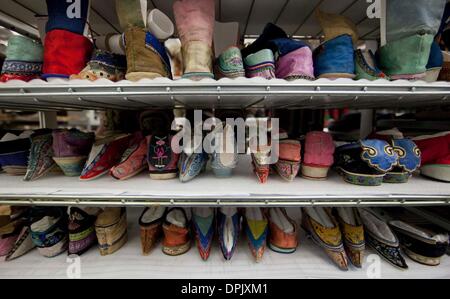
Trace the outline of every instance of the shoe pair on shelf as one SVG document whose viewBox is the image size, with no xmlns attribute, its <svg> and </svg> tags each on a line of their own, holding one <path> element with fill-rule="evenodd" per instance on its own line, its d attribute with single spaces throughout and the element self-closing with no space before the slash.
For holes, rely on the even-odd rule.
<svg viewBox="0 0 450 299">
<path fill-rule="evenodd" d="M 392 139 L 388 142 L 384 140 L 376 139 L 367 139 L 341 146 L 336 149 L 335 166 L 346 182 L 358 185 L 367 186 L 378 186 L 384 183 L 406 183 L 413 173 L 420 165 L 420 151 L 416 144 L 410 139 Z"/>
<path fill-rule="evenodd" d="M 357 211 L 353 209 L 338 208 L 333 214 L 330 209 L 322 208 L 302 208 L 302 227 L 317 245 L 323 248 L 327 254 L 338 267 L 342 270 L 348 270 L 349 260 L 355 267 L 360 268 L 362 267 L 365 246 L 364 231 L 362 222 Z"/>
</svg>

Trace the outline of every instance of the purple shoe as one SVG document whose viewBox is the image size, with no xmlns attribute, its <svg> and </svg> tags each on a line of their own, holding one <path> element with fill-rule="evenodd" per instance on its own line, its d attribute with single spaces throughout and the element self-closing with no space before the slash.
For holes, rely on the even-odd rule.
<svg viewBox="0 0 450 299">
<path fill-rule="evenodd" d="M 54 154 L 53 158 L 56 163 L 62 170 L 66 176 L 75 177 L 80 176 L 90 151 L 95 140 L 95 136 L 94 133 L 85 133 L 75 129 L 70 130 L 60 130 L 53 132 L 53 148 Z"/>
</svg>

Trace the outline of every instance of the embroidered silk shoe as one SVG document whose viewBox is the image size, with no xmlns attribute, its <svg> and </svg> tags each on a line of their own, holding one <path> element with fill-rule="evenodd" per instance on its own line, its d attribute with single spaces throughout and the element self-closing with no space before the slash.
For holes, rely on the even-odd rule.
<svg viewBox="0 0 450 299">
<path fill-rule="evenodd" d="M 391 264 L 401 269 L 407 269 L 408 267 L 404 259 L 401 255 L 399 246 L 400 246 L 399 240 L 389 227 L 385 220 L 381 218 L 368 209 L 359 209 L 360 216 L 364 225 L 365 237 L 367 244 L 377 251 L 377 253 Z"/>
<path fill-rule="evenodd" d="M 267 79 L 271 79 L 275 78 L 275 62 L 273 52 L 269 49 L 264 49 L 260 51 L 250 55 L 244 58 L 245 67 L 246 71 L 246 76 L 249 78 L 257 77 L 261 77 Z"/>
<path fill-rule="evenodd" d="M 89 61 L 87 65 L 80 73 L 75 75 L 71 75 L 70 79 L 86 79 L 92 81 L 100 79 L 107 79 L 116 82 L 124 79 L 127 65 L 126 58 L 124 55 L 120 55 L 111 53 L 106 51 L 98 49 L 94 51 L 90 61 Z"/>
<path fill-rule="evenodd" d="M 225 260 L 231 260 L 232 257 L 235 251 L 240 232 L 241 224 L 241 216 L 236 208 L 219 208 L 217 214 L 217 229 L 220 245 L 221 250 Z"/>
<path fill-rule="evenodd" d="M 53 132 L 53 159 L 62 170 L 66 176 L 79 176 L 81 173 L 90 151 L 95 140 L 95 136 L 94 133 L 85 133 L 74 129 L 72 130 L 57 130 Z"/>
<path fill-rule="evenodd" d="M 281 177 L 287 181 L 292 182 L 296 177 L 300 169 L 301 155 L 301 146 L 300 142 L 296 140 L 285 139 L 279 141 L 279 157 L 278 161 L 274 167 L 276 171 Z"/>
<path fill-rule="evenodd" d="M 162 249 L 164 253 L 168 255 L 173 256 L 181 255 L 189 251 L 191 244 L 189 233 L 189 221 L 186 214 L 185 210 L 180 208 L 172 208 L 167 211 L 164 222 L 163 227 L 164 236 L 163 245 Z"/>
<path fill-rule="evenodd" d="M 53 140 L 51 130 L 37 130 L 31 137 L 31 146 L 29 160 L 26 175 L 25 173 L 24 181 L 33 181 L 39 179 L 45 175 L 57 166 L 53 158 L 53 147 L 52 149 Z"/>
<path fill-rule="evenodd" d="M 182 153 L 179 163 L 179 178 L 181 182 L 187 182 L 193 179 L 199 175 L 206 167 L 207 162 L 209 157 L 206 153 L 202 151 L 201 153 L 189 153 L 191 154 Z"/>
<path fill-rule="evenodd" d="M 172 179 L 176 178 L 178 173 L 178 168 L 177 170 L 180 155 L 173 152 L 171 146 L 172 136 L 170 135 L 159 136 L 155 135 L 147 136 L 148 148 L 148 154 L 147 156 L 150 173 L 150 178 L 157 180 L 163 180 Z"/>
<path fill-rule="evenodd" d="M 97 239 L 94 225 L 97 217 L 101 210 L 98 208 L 88 208 L 82 209 L 74 207 L 69 207 L 69 220 L 68 229 L 69 237 L 68 254 L 82 255 L 84 253 L 97 243 Z"/>
<path fill-rule="evenodd" d="M 162 236 L 162 226 L 165 214 L 167 209 L 159 206 L 155 207 L 146 208 L 141 215 L 139 220 L 142 251 L 143 255 L 149 255 L 151 251 L 156 245 Z"/>
<path fill-rule="evenodd" d="M 249 247 L 257 263 L 261 261 L 265 250 L 268 232 L 268 222 L 267 218 L 264 213 L 260 208 L 246 208 L 245 213 L 245 222 L 246 224 L 245 229 L 248 240 Z"/>
<path fill-rule="evenodd" d="M 122 134 L 120 135 L 115 135 L 98 140 L 94 144 L 92 148 L 87 161 L 80 177 L 80 180 L 93 180 L 109 172 L 112 167 L 119 163 L 123 154 L 128 147 L 132 136 L 128 134 Z"/>
<path fill-rule="evenodd" d="M 389 77 L 380 70 L 376 64 L 376 59 L 374 55 L 371 50 L 364 51 L 359 49 L 355 51 L 355 68 L 356 75 L 355 80 L 365 79 L 371 81 L 379 79 L 384 79 L 389 80 Z"/>
<path fill-rule="evenodd" d="M 305 143 L 304 160 L 302 164 L 302 176 L 305 178 L 315 180 L 322 180 L 326 179 L 329 171 L 329 168 L 333 165 L 334 161 L 333 155 L 335 151 L 335 146 L 332 138 L 330 134 L 323 132 L 309 132 L 306 136 Z"/>
<path fill-rule="evenodd" d="M 61 208 L 39 208 L 32 211 L 33 216 L 32 217 L 33 221 L 31 225 L 31 233 L 33 242 L 38 249 L 39 253 L 45 257 L 54 257 L 62 253 L 67 251 L 69 241 L 67 227 L 67 217 Z"/>
<path fill-rule="evenodd" d="M 346 182 L 353 184 L 367 186 L 378 186 L 382 184 L 384 176 L 393 169 L 398 160 L 398 156 L 392 147 L 386 141 L 373 139 L 367 139 L 356 143 L 352 143 L 344 145 L 336 149 L 335 161 L 336 161 L 335 165 L 343 177 Z"/>
<path fill-rule="evenodd" d="M 419 149 L 413 141 L 409 139 L 393 139 L 391 143 L 398 156 L 398 160 L 396 165 L 394 166 L 393 170 L 389 171 L 383 179 L 383 182 L 388 183 L 407 183 L 413 172 L 417 170 L 420 166 L 421 158 L 421 154 Z"/>
<path fill-rule="evenodd" d="M 351 262 L 354 266 L 358 268 L 362 268 L 362 262 L 363 264 L 365 246 L 364 231 L 362 222 L 356 209 L 348 208 L 336 208 L 336 217 L 340 225 L 340 227 L 344 240 L 344 246 L 348 257 Z"/>
<path fill-rule="evenodd" d="M 236 47 L 230 47 L 221 54 L 217 60 L 216 65 L 216 71 L 215 71 L 217 79 L 226 78 L 230 78 L 245 77 L 245 72 L 243 60 L 240 49 Z"/>
<path fill-rule="evenodd" d="M 215 228 L 215 213 L 214 209 L 210 208 L 193 208 L 193 228 L 199 253 L 202 259 L 206 261 L 209 257 L 213 240 Z"/>
<path fill-rule="evenodd" d="M 127 215 L 125 208 L 105 208 L 103 212 L 99 214 L 95 223 L 95 229 L 98 241 L 100 254 L 103 256 L 112 254 L 119 250 L 128 240 L 127 227 Z"/>
<path fill-rule="evenodd" d="M 334 217 L 324 208 L 302 208 L 302 226 L 303 228 L 316 244 L 323 248 L 332 261 L 342 270 L 347 271 L 348 269 L 348 259 L 344 247 L 342 234 L 340 230 L 339 225 Z"/>
<path fill-rule="evenodd" d="M 11 133 L 8 133 L 3 136 L 0 141 L 0 168 L 4 170 L 8 175 L 16 176 L 23 176 L 26 174 L 31 145 L 31 140 L 29 137 L 32 133 L 32 131 L 27 131 L 17 136 Z"/>
<path fill-rule="evenodd" d="M 130 178 L 138 174 L 147 168 L 147 143 L 146 138 L 139 132 L 133 135 L 132 139 L 128 148 L 124 153 L 119 163 L 115 166 L 111 168 L 110 175 L 114 178 L 118 180 L 125 180 Z"/>
<path fill-rule="evenodd" d="M 273 208 L 269 210 L 269 240 L 268 244 L 269 248 L 276 252 L 281 253 L 289 254 L 295 252 L 298 246 L 298 229 L 297 225 L 287 214 L 286 210 L 283 208 Z"/>
<path fill-rule="evenodd" d="M 449 243 L 449 237 L 447 233 L 438 230 L 429 228 L 429 227 L 413 225 L 399 220 L 393 220 L 388 223 L 398 237 L 405 254 L 413 260 L 419 263 L 430 266 L 437 266 L 440 264 L 441 258 L 447 251 Z"/>
</svg>

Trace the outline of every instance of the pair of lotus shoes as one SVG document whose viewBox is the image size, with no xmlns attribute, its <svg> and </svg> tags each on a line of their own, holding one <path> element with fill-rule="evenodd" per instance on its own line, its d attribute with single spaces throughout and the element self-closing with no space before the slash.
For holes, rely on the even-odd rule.
<svg viewBox="0 0 450 299">
<path fill-rule="evenodd" d="M 141 243 L 142 251 L 143 255 L 149 255 L 151 251 L 156 245 L 161 238 L 163 234 L 163 230 L 162 228 L 164 217 L 166 213 L 167 209 L 163 207 L 158 206 L 156 207 L 151 207 L 144 209 L 139 219 L 140 231 Z"/>
<path fill-rule="evenodd" d="M 392 171 L 399 160 L 398 154 L 390 144 L 384 140 L 372 139 L 368 139 L 364 140 L 360 140 L 359 142 L 351 143 L 341 146 L 336 149 L 335 158 L 336 162 L 335 165 L 338 171 L 343 177 L 346 182 L 353 184 L 365 186 L 378 186 L 382 184 L 383 180 L 387 173 Z"/>
</svg>

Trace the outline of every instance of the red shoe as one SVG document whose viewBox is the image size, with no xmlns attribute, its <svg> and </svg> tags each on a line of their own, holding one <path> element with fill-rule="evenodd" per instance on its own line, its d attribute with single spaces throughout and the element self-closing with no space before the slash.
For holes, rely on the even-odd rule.
<svg viewBox="0 0 450 299">
<path fill-rule="evenodd" d="M 128 148 L 132 135 L 126 134 L 114 135 L 97 141 L 93 146 L 87 161 L 80 177 L 80 180 L 93 180 L 109 172 L 112 167 L 119 163 L 122 156 L 126 149 Z"/>
<path fill-rule="evenodd" d="M 419 148 L 421 152 L 421 165 L 420 171 L 422 175 L 430 178 L 446 182 L 450 182 L 450 132 L 447 132 L 434 135 L 417 137 L 413 140 Z"/>
<path fill-rule="evenodd" d="M 147 142 L 145 138 L 141 132 L 137 132 L 133 137 L 128 148 L 124 153 L 119 164 L 113 167 L 110 172 L 110 175 L 114 178 L 118 180 L 125 180 L 130 178 L 138 174 L 142 171 L 147 167 Z"/>
</svg>

